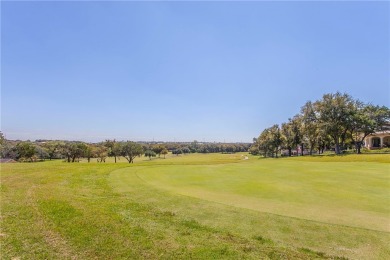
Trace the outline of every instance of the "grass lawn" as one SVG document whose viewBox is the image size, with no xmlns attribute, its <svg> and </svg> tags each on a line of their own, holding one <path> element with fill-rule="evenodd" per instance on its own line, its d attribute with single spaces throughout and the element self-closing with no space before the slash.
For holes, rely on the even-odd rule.
<svg viewBox="0 0 390 260">
<path fill-rule="evenodd" d="M 310 259 L 317 258 L 390 259 L 390 221 L 390 159 L 388 155 L 370 155 L 324 156 L 270 159 L 259 159 L 253 156 L 246 160 L 239 154 L 230 155 L 214 154 L 195 154 L 183 156 L 169 156 L 165 159 L 153 159 L 137 158 L 136 163 L 131 165 L 121 158 L 120 163 L 65 163 L 61 161 L 7 164 L 1 165 L 1 229 L 0 233 L 2 258 L 38 259 L 69 258 L 84 259 L 88 258 L 109 259 L 130 258 L 157 259 L 187 258 L 208 259 L 236 259 L 240 258 L 265 259 Z"/>
</svg>

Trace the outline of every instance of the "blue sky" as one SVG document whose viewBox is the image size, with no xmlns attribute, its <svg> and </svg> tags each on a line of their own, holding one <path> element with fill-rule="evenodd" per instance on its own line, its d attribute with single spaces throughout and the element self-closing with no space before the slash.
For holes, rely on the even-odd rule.
<svg viewBox="0 0 390 260">
<path fill-rule="evenodd" d="M 389 106 L 390 101 L 389 2 L 129 2 L 3 2 L 1 4 L 1 129 L 9 139 L 34 139 L 42 138 L 99 141 L 109 138 L 120 140 L 208 141 L 249 142 L 267 126 L 284 122 L 298 112 L 306 101 L 319 99 L 325 93 L 340 91 L 366 102 Z"/>
</svg>

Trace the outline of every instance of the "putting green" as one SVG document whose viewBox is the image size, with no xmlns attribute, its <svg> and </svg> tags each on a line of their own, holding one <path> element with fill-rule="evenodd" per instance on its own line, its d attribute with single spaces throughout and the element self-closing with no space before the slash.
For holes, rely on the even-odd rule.
<svg viewBox="0 0 390 260">
<path fill-rule="evenodd" d="M 116 185 L 122 191 L 126 190 L 126 175 L 135 175 L 150 186 L 173 193 L 238 207 L 290 217 L 333 224 L 356 227 L 381 231 L 390 231 L 389 218 L 390 207 L 389 202 L 389 187 L 390 181 L 389 164 L 385 163 L 365 162 L 328 162 L 300 161 L 292 159 L 268 160 L 253 160 L 241 163 L 232 163 L 213 165 L 177 165 L 143 166 L 127 168 L 113 173 Z"/>
</svg>

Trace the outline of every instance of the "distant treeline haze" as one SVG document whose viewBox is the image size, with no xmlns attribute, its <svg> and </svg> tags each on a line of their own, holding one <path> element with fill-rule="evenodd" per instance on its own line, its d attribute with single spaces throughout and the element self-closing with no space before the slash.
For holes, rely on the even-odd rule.
<svg viewBox="0 0 390 260">
<path fill-rule="evenodd" d="M 150 158 L 158 156 L 164 158 L 170 152 L 177 155 L 181 154 L 196 153 L 224 153 L 247 152 L 251 144 L 239 143 L 232 143 L 228 144 L 222 143 L 199 143 L 197 140 L 190 143 L 157 143 L 153 142 L 149 143 L 141 142 L 108 140 L 98 143 L 89 143 L 77 141 L 68 141 L 36 140 L 35 142 L 27 141 L 18 141 L 6 140 L 0 131 L 0 147 L 1 157 L 22 161 L 29 161 L 31 162 L 39 160 L 65 159 L 68 162 L 76 162 L 85 157 L 89 163 L 93 157 L 99 162 L 105 162 L 107 157 L 113 157 L 116 163 L 118 157 L 124 157 L 129 163 L 133 163 L 136 157 L 144 156 Z"/>
</svg>

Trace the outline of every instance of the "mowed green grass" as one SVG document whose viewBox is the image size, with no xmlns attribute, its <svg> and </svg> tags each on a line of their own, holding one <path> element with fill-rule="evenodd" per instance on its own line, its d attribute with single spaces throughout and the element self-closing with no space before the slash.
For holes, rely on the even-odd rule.
<svg viewBox="0 0 390 260">
<path fill-rule="evenodd" d="M 230 155 L 214 154 L 208 155 L 197 154 L 182 156 L 170 156 L 165 159 L 153 159 L 137 158 L 136 164 L 118 163 L 99 164 L 95 162 L 70 164 L 59 161 L 36 163 L 1 164 L 1 229 L 0 234 L 2 259 L 18 258 L 23 259 L 179 259 L 310 259 L 317 258 L 390 259 L 389 209 L 390 167 L 388 155 L 375 155 L 328 157 L 312 157 L 273 159 L 259 159 L 255 157 L 246 160 L 239 154 Z"/>
<path fill-rule="evenodd" d="M 273 160 L 269 159 L 251 163 L 212 165 L 178 165 L 166 167 L 156 166 L 148 166 L 138 169 L 136 174 L 149 185 L 179 194 L 234 206 L 258 211 L 334 224 L 359 227 L 381 231 L 390 232 L 389 218 L 390 206 L 388 202 L 389 194 L 389 164 L 379 163 L 335 162 L 322 162 L 300 161 L 292 159 Z M 126 185 L 126 182 L 121 182 L 117 185 Z"/>
</svg>

